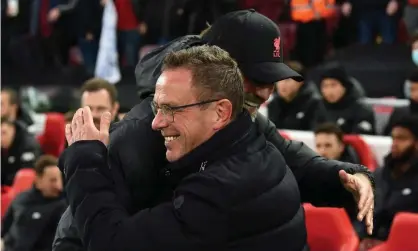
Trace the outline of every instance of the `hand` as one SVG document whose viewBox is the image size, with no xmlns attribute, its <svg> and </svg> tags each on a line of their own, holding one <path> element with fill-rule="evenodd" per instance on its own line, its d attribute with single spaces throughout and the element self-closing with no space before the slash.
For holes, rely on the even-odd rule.
<svg viewBox="0 0 418 251">
<path fill-rule="evenodd" d="M 108 1 L 109 0 L 101 0 L 100 2 L 103 8 L 105 6 Z"/>
<path fill-rule="evenodd" d="M 399 6 L 397 1 L 395 0 L 391 0 L 388 4 L 386 10 L 387 15 L 390 16 L 394 15 L 398 10 Z"/>
<path fill-rule="evenodd" d="M 92 115 L 89 107 L 85 107 L 77 110 L 72 120 L 72 124 L 67 124 L 65 128 L 65 133 L 68 144 L 68 146 L 78 141 L 85 140 L 98 140 L 107 145 L 109 142 L 109 131 L 111 120 L 111 114 L 108 112 L 103 113 L 101 117 L 100 124 L 100 130 L 97 129 L 94 124 Z"/>
<path fill-rule="evenodd" d="M 367 229 L 368 234 L 371 235 L 373 230 L 373 224 L 374 202 L 374 195 L 372 185 L 369 179 L 365 174 L 359 173 L 353 175 L 346 173 L 343 169 L 339 173 L 340 179 L 342 183 L 347 190 L 352 193 L 357 203 L 359 212 L 357 216 L 358 221 L 362 221 L 366 217 L 365 221 Z"/>
<path fill-rule="evenodd" d="M 350 16 L 352 9 L 352 5 L 348 2 L 346 2 L 342 4 L 341 9 L 343 15 L 347 17 Z"/>
<path fill-rule="evenodd" d="M 48 14 L 48 21 L 53 22 L 57 21 L 59 18 L 61 14 L 60 10 L 58 8 L 54 8 L 50 10 Z"/>
<path fill-rule="evenodd" d="M 138 32 L 142 35 L 144 35 L 147 31 L 147 27 L 146 23 L 142 22 L 141 22 L 138 27 Z"/>
<path fill-rule="evenodd" d="M 89 33 L 86 34 L 86 40 L 88 41 L 92 41 L 94 39 L 94 35 L 93 34 L 89 32 Z"/>
</svg>

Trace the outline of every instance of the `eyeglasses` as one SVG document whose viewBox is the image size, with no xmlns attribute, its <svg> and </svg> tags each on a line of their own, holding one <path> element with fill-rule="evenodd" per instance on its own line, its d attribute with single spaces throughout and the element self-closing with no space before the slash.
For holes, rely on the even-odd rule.
<svg viewBox="0 0 418 251">
<path fill-rule="evenodd" d="M 195 103 L 179 106 L 174 106 L 164 105 L 158 106 L 155 102 L 151 102 L 151 107 L 154 114 L 156 116 L 159 111 L 160 111 L 163 117 L 166 121 L 170 123 L 174 122 L 174 113 L 178 111 L 186 108 L 208 104 L 214 102 L 221 100 L 219 99 L 214 99 L 205 101 Z"/>
</svg>

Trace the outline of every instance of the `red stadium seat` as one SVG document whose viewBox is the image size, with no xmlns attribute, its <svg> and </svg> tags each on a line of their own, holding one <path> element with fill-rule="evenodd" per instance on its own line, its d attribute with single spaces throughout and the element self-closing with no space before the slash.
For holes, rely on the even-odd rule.
<svg viewBox="0 0 418 251">
<path fill-rule="evenodd" d="M 362 136 L 354 135 L 345 135 L 344 138 L 344 143 L 353 147 L 359 157 L 361 164 L 367 167 L 372 171 L 373 171 L 378 167 L 377 164 L 374 154 L 371 149 L 367 144 L 361 137 Z"/>
<path fill-rule="evenodd" d="M 31 188 L 35 179 L 35 172 L 33 169 L 29 168 L 23 168 L 25 169 L 21 169 L 17 172 L 13 182 L 12 190 L 17 194 L 18 194 L 22 192 Z"/>
<path fill-rule="evenodd" d="M 418 214 L 410 213 L 398 213 L 395 217 L 393 223 L 391 227 L 389 236 L 387 241 L 371 249 L 370 251 L 418 251 L 418 243 L 417 239 L 418 235 Z"/>
<path fill-rule="evenodd" d="M 59 113 L 47 113 L 46 116 L 47 116 L 46 121 L 45 130 L 42 135 L 38 136 L 38 140 L 44 153 L 52 155 L 58 157 L 65 148 L 65 119 L 63 114 Z"/>
<path fill-rule="evenodd" d="M 278 130 L 279 134 L 285 139 L 287 140 L 291 140 L 290 136 L 285 132 L 280 130 Z"/>
<path fill-rule="evenodd" d="M 334 208 L 319 208 L 315 207 L 310 204 L 304 204 L 306 220 L 306 224 L 308 235 L 308 244 L 311 251 L 357 251 L 359 244 L 359 240 L 344 209 Z"/>
</svg>

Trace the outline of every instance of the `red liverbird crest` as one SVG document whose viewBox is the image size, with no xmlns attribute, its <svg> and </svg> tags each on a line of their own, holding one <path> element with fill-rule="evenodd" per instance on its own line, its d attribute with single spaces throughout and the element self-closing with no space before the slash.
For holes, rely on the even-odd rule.
<svg viewBox="0 0 418 251">
<path fill-rule="evenodd" d="M 275 48 L 273 52 L 273 57 L 280 57 L 280 45 L 281 41 L 280 37 L 276 38 L 275 38 L 273 42 L 273 44 Z"/>
</svg>

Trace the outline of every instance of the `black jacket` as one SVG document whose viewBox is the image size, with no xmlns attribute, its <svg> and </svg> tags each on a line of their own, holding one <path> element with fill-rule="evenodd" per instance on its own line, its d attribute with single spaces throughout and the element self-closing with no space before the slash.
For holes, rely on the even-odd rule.
<svg viewBox="0 0 418 251">
<path fill-rule="evenodd" d="M 1 185 L 12 185 L 15 175 L 18 170 L 22 168 L 30 168 L 34 167 L 34 163 L 41 153 L 41 149 L 39 144 L 33 135 L 29 134 L 24 127 L 24 126 L 19 123 L 15 123 L 16 131 L 14 141 L 9 149 L 1 149 L 1 160 L 2 164 L 1 169 Z"/>
<path fill-rule="evenodd" d="M 61 197 L 55 198 L 44 198 L 38 189 L 33 188 L 18 195 L 9 207 L 3 220 L 1 236 L 4 240 L 6 250 L 15 251 L 45 251 L 50 250 L 58 222 L 66 206 L 65 200 Z"/>
<path fill-rule="evenodd" d="M 267 142 L 263 134 L 258 131 L 247 112 L 243 112 L 238 118 L 201 145 L 176 162 L 169 164 L 165 169 L 167 181 L 172 182 L 174 190 L 171 202 L 163 203 L 153 208 L 143 210 L 131 216 L 118 201 L 117 196 L 113 188 L 118 183 L 112 181 L 107 162 L 107 148 L 99 141 L 78 142 L 68 148 L 59 166 L 64 168 L 68 182 L 66 189 L 68 199 L 84 243 L 89 246 L 89 250 L 111 251 L 116 250 L 245 250 L 276 250 L 278 246 L 283 250 L 296 251 L 305 249 L 307 236 L 304 221 L 304 213 L 301 204 L 297 182 L 280 153 L 272 144 Z"/>
<path fill-rule="evenodd" d="M 329 103 L 325 100 L 324 100 L 326 111 L 327 116 L 330 121 L 337 124 L 345 133 L 366 134 L 375 134 L 375 123 L 374 112 L 370 106 L 362 102 L 358 92 L 353 88 L 348 88 L 344 96 L 340 100 L 335 103 Z"/>
<path fill-rule="evenodd" d="M 276 95 L 268 105 L 268 114 L 269 118 L 276 126 L 279 129 L 308 130 L 312 130 L 319 124 L 326 121 L 326 117 L 324 105 L 314 85 L 305 83 L 301 88 L 296 96 L 292 101 L 288 102 L 278 95 Z"/>
<path fill-rule="evenodd" d="M 131 110 L 121 122 L 115 124 L 111 129 L 109 149 L 109 162 L 114 178 L 127 185 L 128 193 L 122 191 L 117 191 L 121 201 L 130 212 L 134 213 L 141 209 L 154 206 L 163 201 L 171 199 L 167 194 L 171 194 L 171 187 L 164 179 L 160 179 L 161 175 L 165 173 L 163 168 L 166 164 L 164 143 L 160 133 L 152 130 L 151 125 L 153 115 L 150 105 L 151 98 L 147 98 Z M 358 172 L 367 172 L 366 168 L 362 166 L 325 159 L 319 156 L 302 142 L 285 140 L 278 132 L 274 124 L 259 113 L 255 123 L 259 131 L 264 133 L 268 141 L 272 143 L 282 154 L 287 164 L 294 174 L 297 180 L 301 194 L 302 201 L 311 203 L 317 206 L 332 206 L 354 208 L 355 204 L 352 195 L 344 189 L 339 180 L 338 171 L 343 170 L 351 174 Z M 63 220 L 58 227 L 53 251 L 66 251 L 65 247 L 72 245 L 77 245 L 81 242 L 73 242 L 75 230 L 67 227 L 76 226 Z M 66 217 L 71 218 L 69 212 Z"/>
<path fill-rule="evenodd" d="M 387 239 L 393 219 L 396 213 L 401 212 L 411 212 L 418 213 L 418 160 L 414 160 L 409 170 L 397 179 L 392 176 L 393 164 L 389 155 L 385 160 L 385 167 L 375 170 L 376 186 L 375 213 L 374 220 L 374 237 L 378 239 L 385 240 Z"/>
</svg>

